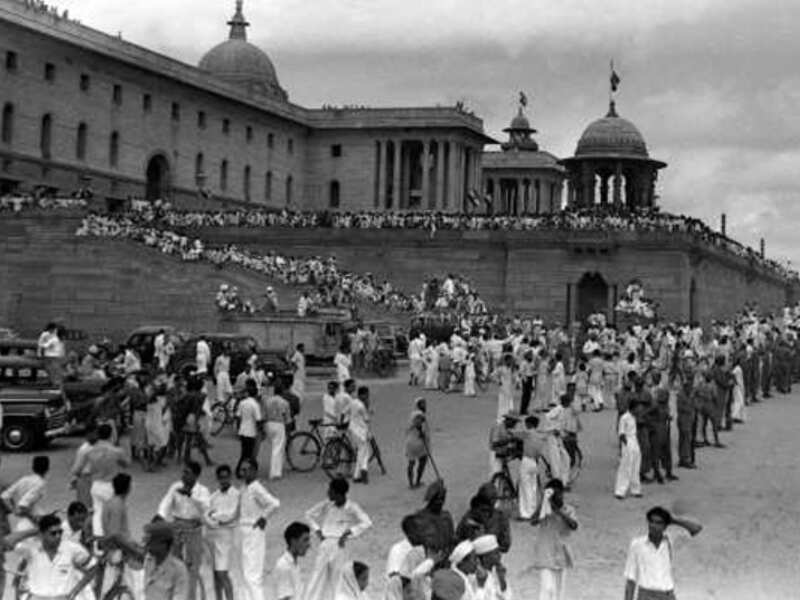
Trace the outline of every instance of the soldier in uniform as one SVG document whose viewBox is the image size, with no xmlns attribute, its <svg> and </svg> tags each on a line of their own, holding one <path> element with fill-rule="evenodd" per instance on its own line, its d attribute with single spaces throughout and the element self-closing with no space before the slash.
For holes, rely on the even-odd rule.
<svg viewBox="0 0 800 600">
<path fill-rule="evenodd" d="M 661 475 L 659 467 L 663 467 L 665 478 L 670 481 L 679 479 L 672 473 L 671 439 L 670 430 L 669 391 L 666 387 L 660 386 L 661 373 L 655 373 L 654 378 L 654 398 L 655 404 L 652 410 L 652 420 L 651 441 L 653 454 L 652 459 L 654 474 L 657 481 L 662 482 Z"/>
<path fill-rule="evenodd" d="M 696 415 L 695 400 L 692 390 L 692 377 L 685 377 L 678 374 L 673 380 L 676 393 L 676 403 L 678 434 L 678 467 L 693 469 L 697 468 L 695 462 L 694 435 Z"/>
<path fill-rule="evenodd" d="M 701 446 L 709 446 L 707 431 L 708 422 L 711 422 L 713 435 L 715 441 L 714 446 L 720 448 L 724 448 L 724 445 L 719 442 L 718 431 L 718 422 L 715 416 L 716 411 L 715 408 L 717 394 L 711 372 L 707 371 L 703 375 L 699 383 L 695 386 L 693 391 L 694 401 L 697 411 L 697 417 L 694 422 L 700 425 L 703 439 L 699 444 Z M 695 439 L 699 438 L 695 429 Z"/>
<path fill-rule="evenodd" d="M 713 416 L 716 421 L 716 426 L 718 429 L 731 430 L 733 426 L 731 416 L 732 392 L 733 383 L 730 370 L 723 356 L 718 356 L 711 370 L 712 378 L 716 388 Z"/>
</svg>

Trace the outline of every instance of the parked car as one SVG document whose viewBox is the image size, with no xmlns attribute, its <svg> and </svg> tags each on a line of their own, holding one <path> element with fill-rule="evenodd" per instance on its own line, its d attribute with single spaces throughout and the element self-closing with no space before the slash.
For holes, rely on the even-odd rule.
<svg viewBox="0 0 800 600">
<path fill-rule="evenodd" d="M 211 350 L 212 361 L 209 369 L 213 369 L 213 363 L 222 351 L 223 346 L 227 344 L 231 352 L 230 373 L 232 381 L 240 373 L 248 369 L 248 360 L 254 353 L 265 367 L 265 370 L 280 374 L 291 373 L 287 360 L 279 353 L 260 349 L 255 339 L 250 335 L 231 333 L 200 333 L 189 337 L 177 349 L 172 359 L 172 363 L 177 371 L 184 374 L 190 373 L 196 369 L 196 345 L 201 335 L 205 338 Z"/>
<path fill-rule="evenodd" d="M 188 337 L 187 333 L 177 331 L 175 327 L 167 325 L 148 325 L 137 328 L 129 334 L 126 344 L 134 348 L 138 354 L 143 365 L 151 365 L 154 361 L 154 341 L 160 330 L 164 331 L 166 335 L 178 340 L 177 346 L 184 342 Z"/>
<path fill-rule="evenodd" d="M 68 434 L 69 405 L 63 390 L 52 382 L 41 360 L 34 357 L 0 355 L 0 402 L 3 412 L 3 426 L 0 436 L 4 448 L 13 451 L 30 450 L 42 446 L 55 437 Z"/>
</svg>

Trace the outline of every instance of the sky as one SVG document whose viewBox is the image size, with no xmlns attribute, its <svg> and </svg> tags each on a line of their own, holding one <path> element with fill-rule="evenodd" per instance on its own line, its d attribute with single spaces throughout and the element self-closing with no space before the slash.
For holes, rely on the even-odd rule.
<svg viewBox="0 0 800 600">
<path fill-rule="evenodd" d="M 727 215 L 728 235 L 755 247 L 764 236 L 768 256 L 800 266 L 800 244 L 795 229 L 800 213 L 800 85 L 800 2 L 794 0 L 560 0 L 244 0 L 244 13 L 250 23 L 249 40 L 268 53 L 292 102 L 308 107 L 351 104 L 374 106 L 452 105 L 461 100 L 483 120 L 487 133 L 499 140 L 516 109 L 519 90 L 530 98 L 528 114 L 541 147 L 559 156 L 570 156 L 584 127 L 607 111 L 609 62 L 613 57 L 621 82 L 617 98 L 617 113 L 635 123 L 645 137 L 651 155 L 670 164 L 661 172 L 657 189 L 664 211 L 696 215 L 718 229 L 722 212 Z M 100 0 L 60 0 L 58 6 L 88 25 L 195 65 L 206 50 L 227 37 L 226 22 L 234 12 L 234 0 L 139 0 L 123 3 Z"/>
</svg>

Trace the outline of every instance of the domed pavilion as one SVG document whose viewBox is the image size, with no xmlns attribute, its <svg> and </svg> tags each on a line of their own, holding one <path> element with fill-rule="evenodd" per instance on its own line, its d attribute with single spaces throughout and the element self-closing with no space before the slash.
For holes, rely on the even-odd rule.
<svg viewBox="0 0 800 600">
<path fill-rule="evenodd" d="M 538 144 L 532 136 L 536 131 L 531 126 L 521 103 L 518 111 L 509 124 L 503 131 L 508 134 L 508 140 L 501 144 L 501 151 L 484 152 L 482 157 L 483 185 L 485 196 L 492 199 L 492 209 L 494 213 L 514 215 L 539 214 L 557 211 L 561 209 L 564 168 L 560 165 L 556 156 L 539 148 Z"/>
<path fill-rule="evenodd" d="M 215 46 L 204 55 L 198 64 L 199 68 L 224 81 L 246 89 L 253 93 L 267 96 L 280 101 L 287 101 L 288 96 L 285 90 L 280 86 L 273 63 L 266 53 L 256 46 L 248 42 L 246 29 L 249 25 L 242 12 L 242 0 L 237 0 L 235 13 L 228 23 L 230 27 L 229 39 Z"/>
<path fill-rule="evenodd" d="M 584 208 L 613 205 L 617 209 L 625 208 L 632 209 L 652 207 L 655 203 L 655 187 L 658 171 L 668 165 L 650 157 L 643 136 L 635 125 L 617 114 L 615 104 L 612 99 L 607 116 L 594 121 L 586 128 L 578 142 L 574 156 L 559 161 L 567 169 L 568 192 L 567 203 L 569 207 Z"/>
</svg>

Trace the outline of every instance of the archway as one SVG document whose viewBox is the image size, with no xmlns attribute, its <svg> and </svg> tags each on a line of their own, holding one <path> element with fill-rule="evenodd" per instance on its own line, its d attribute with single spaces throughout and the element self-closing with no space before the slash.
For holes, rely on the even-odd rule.
<svg viewBox="0 0 800 600">
<path fill-rule="evenodd" d="M 159 199 L 167 199 L 170 195 L 170 170 L 167 158 L 162 154 L 155 154 L 148 162 L 146 170 L 146 189 L 145 200 L 152 201 Z"/>
<path fill-rule="evenodd" d="M 608 317 L 609 302 L 608 293 L 609 289 L 608 285 L 599 273 L 596 272 L 592 273 L 585 273 L 580 280 L 577 286 L 577 318 L 581 321 L 585 321 L 588 316 L 597 313 L 603 313 Z"/>
</svg>

